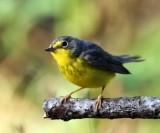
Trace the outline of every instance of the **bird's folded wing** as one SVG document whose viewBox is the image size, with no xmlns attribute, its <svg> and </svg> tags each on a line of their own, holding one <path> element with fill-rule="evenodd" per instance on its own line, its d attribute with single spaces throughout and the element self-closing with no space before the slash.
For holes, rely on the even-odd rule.
<svg viewBox="0 0 160 133">
<path fill-rule="evenodd" d="M 130 74 L 130 72 L 123 66 L 122 62 L 121 62 L 118 60 L 113 56 L 105 51 L 104 51 L 100 49 L 96 50 L 98 49 L 89 49 L 85 51 L 81 56 L 81 58 L 85 60 L 86 62 L 92 66 L 94 66 L 94 67 L 108 71 L 114 72 L 115 73 L 126 74 Z"/>
</svg>

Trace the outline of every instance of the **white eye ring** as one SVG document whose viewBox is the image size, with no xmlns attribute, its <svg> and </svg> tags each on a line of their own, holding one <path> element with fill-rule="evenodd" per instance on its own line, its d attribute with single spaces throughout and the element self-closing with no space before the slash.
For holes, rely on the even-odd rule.
<svg viewBox="0 0 160 133">
<path fill-rule="evenodd" d="M 64 43 L 63 41 L 61 46 L 65 48 L 69 45 L 68 44 L 65 40 Z"/>
</svg>

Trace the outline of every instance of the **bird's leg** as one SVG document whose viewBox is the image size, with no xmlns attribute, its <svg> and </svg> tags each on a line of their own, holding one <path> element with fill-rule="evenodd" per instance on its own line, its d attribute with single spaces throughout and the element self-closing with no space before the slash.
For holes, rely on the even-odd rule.
<svg viewBox="0 0 160 133">
<path fill-rule="evenodd" d="M 72 94 L 73 94 L 85 88 L 82 87 L 72 92 L 65 96 L 61 96 L 60 98 L 60 102 L 61 104 L 66 102 L 68 98 L 70 98 Z"/>
<path fill-rule="evenodd" d="M 105 86 L 102 86 L 101 93 L 97 98 L 95 102 L 95 112 L 97 112 L 98 108 L 101 107 L 102 101 L 102 94 L 105 88 Z"/>
</svg>

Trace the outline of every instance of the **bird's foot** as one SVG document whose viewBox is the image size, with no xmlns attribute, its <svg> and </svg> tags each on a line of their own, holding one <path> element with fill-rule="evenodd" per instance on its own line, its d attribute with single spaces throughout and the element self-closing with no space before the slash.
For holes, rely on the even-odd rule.
<svg viewBox="0 0 160 133">
<path fill-rule="evenodd" d="M 69 94 L 65 96 L 60 96 L 60 102 L 61 104 L 66 103 L 69 98 L 71 98 L 71 94 Z"/>
<path fill-rule="evenodd" d="M 95 110 L 94 110 L 96 113 L 101 106 L 102 102 L 102 95 L 99 95 L 96 100 L 95 103 Z"/>
</svg>

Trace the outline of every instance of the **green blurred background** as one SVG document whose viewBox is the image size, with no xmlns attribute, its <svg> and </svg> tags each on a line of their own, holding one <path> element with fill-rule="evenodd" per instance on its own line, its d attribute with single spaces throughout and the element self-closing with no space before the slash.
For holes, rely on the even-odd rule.
<svg viewBox="0 0 160 133">
<path fill-rule="evenodd" d="M 119 55 L 120 54 L 140 55 L 147 60 L 141 63 L 134 63 L 126 64 L 126 66 L 132 73 L 132 75 L 119 75 L 109 84 L 108 89 L 105 90 L 104 97 L 112 97 L 135 96 L 143 95 L 150 96 L 160 96 L 159 82 L 160 76 L 160 62 L 159 58 L 160 54 L 160 0 L 101 0 L 0 0 L 0 107 L 0 133 L 63 133 L 67 132 L 72 133 L 147 133 L 153 132 L 154 133 L 160 133 L 160 120 L 146 120 L 138 119 L 132 120 L 128 119 L 106 120 L 91 120 L 87 119 L 79 120 L 72 120 L 68 122 L 64 122 L 60 120 L 56 120 L 52 121 L 47 119 L 43 119 L 43 113 L 42 104 L 44 99 L 54 97 L 65 95 L 78 88 L 64 79 L 58 70 L 57 66 L 50 54 L 44 51 L 55 37 L 63 35 L 71 35 L 76 37 L 93 41 L 99 44 L 104 48 L 111 53 Z M 101 89 L 93 90 L 86 89 L 72 96 L 75 97 L 96 97 Z"/>
</svg>

